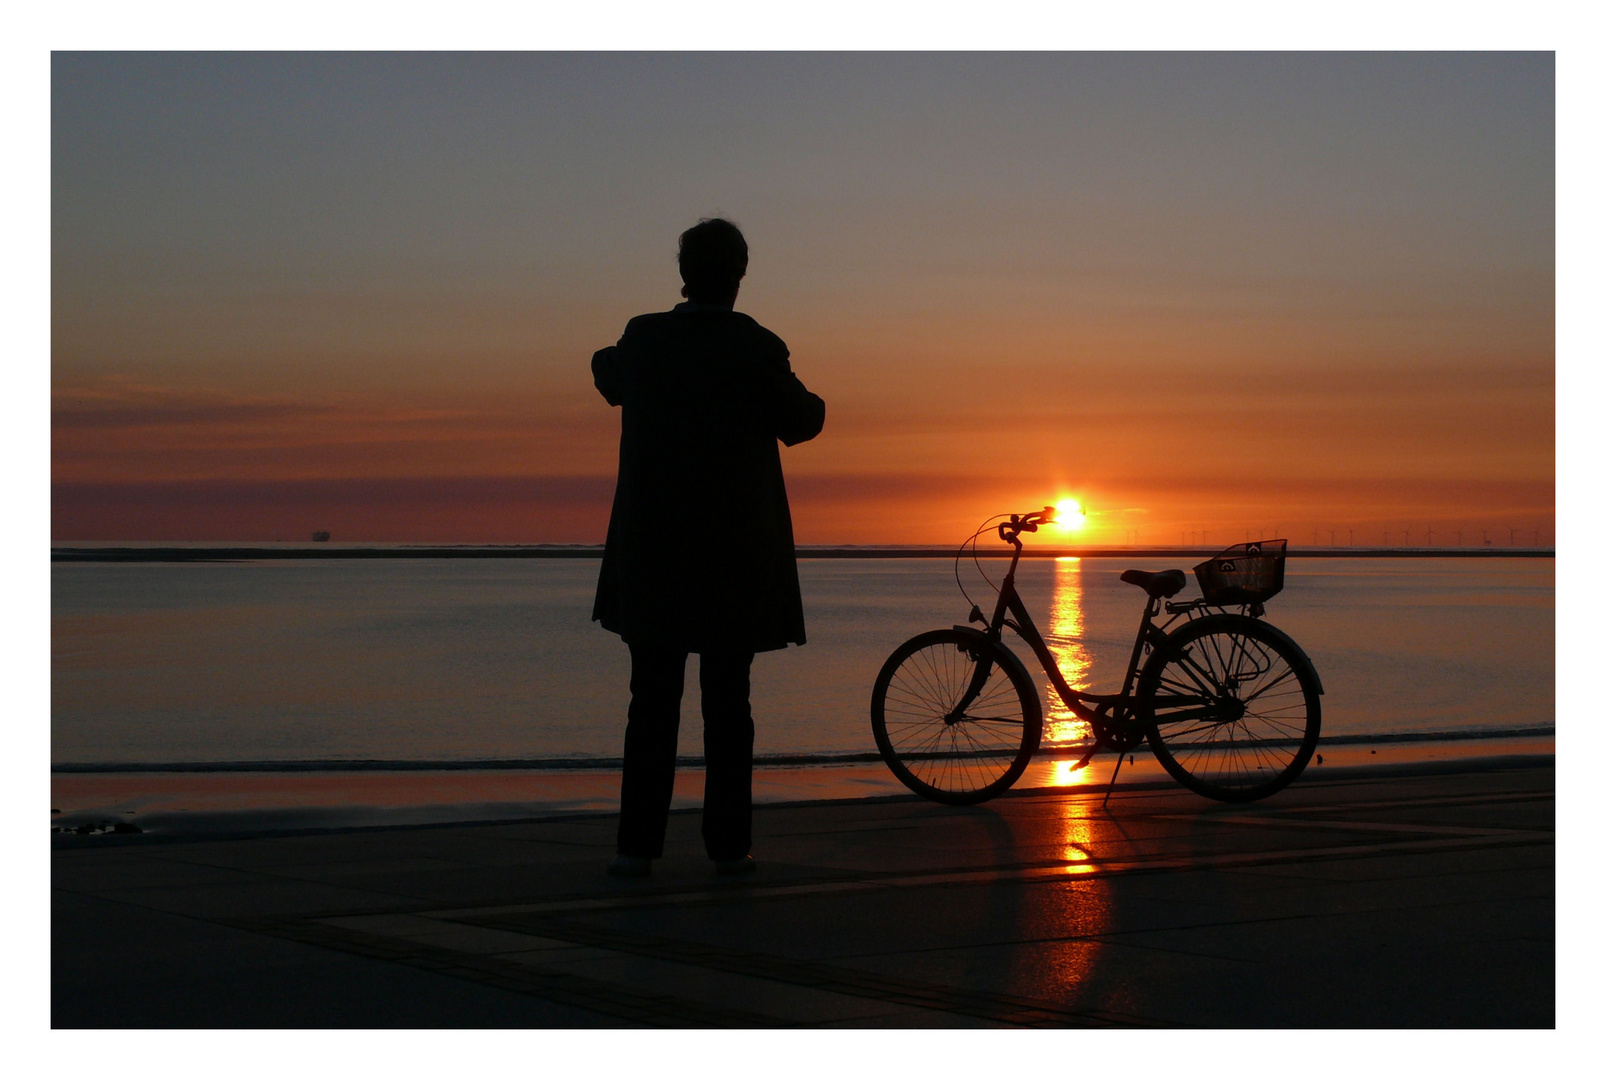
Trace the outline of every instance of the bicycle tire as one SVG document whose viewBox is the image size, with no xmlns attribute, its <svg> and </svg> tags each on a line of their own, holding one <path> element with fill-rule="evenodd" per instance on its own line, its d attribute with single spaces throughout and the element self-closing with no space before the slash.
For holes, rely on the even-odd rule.
<svg viewBox="0 0 1606 1080">
<path fill-rule="evenodd" d="M 1152 654 L 1139 679 L 1136 706 L 1154 756 L 1173 778 L 1198 794 L 1224 802 L 1250 802 L 1271 795 L 1296 780 L 1314 754 L 1320 733 L 1320 682 L 1304 653 L 1280 630 L 1247 616 L 1224 614 L 1200 618 L 1177 630 Z"/>
<path fill-rule="evenodd" d="M 919 634 L 899 646 L 885 661 L 872 690 L 871 722 L 878 749 L 893 774 L 914 793 L 943 804 L 968 805 L 983 802 L 1010 788 L 1022 773 L 1040 744 L 1042 716 L 1037 690 L 1020 660 L 1006 647 L 974 632 L 951 628 Z M 957 721 L 948 720 L 968 690 L 980 665 L 987 665 L 981 690 Z"/>
</svg>

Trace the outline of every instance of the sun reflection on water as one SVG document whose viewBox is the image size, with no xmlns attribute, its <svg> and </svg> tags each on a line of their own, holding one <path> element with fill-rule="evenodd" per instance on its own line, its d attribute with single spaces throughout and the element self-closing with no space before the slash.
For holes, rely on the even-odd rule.
<svg viewBox="0 0 1606 1080">
<path fill-rule="evenodd" d="M 1055 560 L 1055 581 L 1048 624 L 1043 636 L 1068 684 L 1074 689 L 1085 689 L 1092 658 L 1082 641 L 1084 630 L 1083 587 L 1080 558 L 1060 557 Z M 1090 726 L 1068 709 L 1051 686 L 1045 686 L 1043 698 L 1047 706 L 1042 741 L 1044 745 L 1066 745 L 1086 742 L 1092 735 Z M 1072 782 L 1070 774 L 1061 782 L 1057 768 L 1055 783 Z"/>
</svg>

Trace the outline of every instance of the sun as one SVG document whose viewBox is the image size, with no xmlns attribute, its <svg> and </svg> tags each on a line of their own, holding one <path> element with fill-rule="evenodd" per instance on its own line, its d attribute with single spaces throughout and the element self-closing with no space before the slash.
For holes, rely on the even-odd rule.
<svg viewBox="0 0 1606 1080">
<path fill-rule="evenodd" d="M 1056 522 L 1062 530 L 1069 532 L 1079 530 L 1086 522 L 1086 514 L 1080 503 L 1074 499 L 1061 499 L 1055 506 L 1056 516 Z"/>
</svg>

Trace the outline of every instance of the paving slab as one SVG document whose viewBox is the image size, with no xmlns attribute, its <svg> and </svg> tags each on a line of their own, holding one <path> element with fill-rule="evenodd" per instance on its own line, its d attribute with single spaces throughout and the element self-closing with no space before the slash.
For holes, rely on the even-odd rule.
<svg viewBox="0 0 1606 1080">
<path fill-rule="evenodd" d="M 1555 876 L 1553 759 L 1356 777 L 1332 769 L 1253 806 L 1212 805 L 1175 787 L 1131 786 L 1112 797 L 1042 788 L 959 809 L 902 797 L 765 805 L 755 812 L 756 875 L 720 879 L 702 853 L 695 810 L 672 813 L 666 854 L 644 880 L 606 877 L 616 819 L 599 813 L 535 821 L 350 829 L 255 837 L 81 836 L 57 839 L 53 856 L 53 1023 L 59 1027 L 597 1026 L 720 1027 L 860 1026 L 1553 1027 L 1555 1020 Z"/>
</svg>

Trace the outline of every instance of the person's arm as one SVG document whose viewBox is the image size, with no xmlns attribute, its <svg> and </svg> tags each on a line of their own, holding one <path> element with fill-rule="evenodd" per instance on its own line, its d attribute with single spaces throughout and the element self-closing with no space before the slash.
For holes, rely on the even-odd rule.
<svg viewBox="0 0 1606 1080">
<path fill-rule="evenodd" d="M 822 431 L 825 415 L 825 404 L 822 399 L 808 390 L 791 370 L 788 361 L 783 357 L 773 388 L 772 406 L 776 436 L 788 447 L 815 438 Z"/>
<path fill-rule="evenodd" d="M 621 370 L 619 351 L 617 346 L 608 346 L 596 352 L 593 356 L 591 366 L 595 386 L 605 399 L 612 406 L 620 406 L 623 402 L 623 374 Z"/>
<path fill-rule="evenodd" d="M 631 380 L 631 362 L 641 341 L 640 319 L 631 319 L 616 345 L 607 347 L 595 353 L 592 360 L 592 369 L 595 386 L 611 406 L 623 406 Z"/>
</svg>

